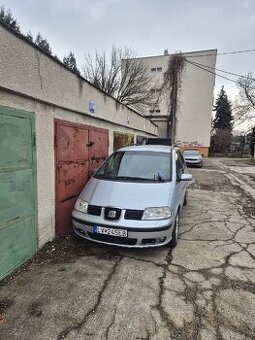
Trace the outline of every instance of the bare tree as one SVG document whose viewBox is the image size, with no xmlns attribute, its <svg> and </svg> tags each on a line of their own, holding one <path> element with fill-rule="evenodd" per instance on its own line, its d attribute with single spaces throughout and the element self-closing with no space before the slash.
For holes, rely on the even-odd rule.
<svg viewBox="0 0 255 340">
<path fill-rule="evenodd" d="M 231 131 L 226 129 L 222 130 L 221 129 L 217 129 L 214 134 L 214 135 L 211 136 L 211 141 L 210 152 L 214 154 L 215 153 L 219 153 L 222 155 L 226 155 L 230 148 L 230 145 L 232 141 L 233 137 L 233 136 Z"/>
<path fill-rule="evenodd" d="M 162 88 L 162 92 L 166 93 L 167 100 L 168 104 L 168 112 L 169 116 L 167 124 L 167 135 L 172 138 L 172 143 L 175 143 L 177 116 L 176 116 L 178 105 L 178 93 L 181 87 L 182 83 L 182 74 L 184 70 L 186 62 L 185 61 L 185 57 L 183 57 L 182 52 L 178 54 L 172 54 L 169 59 L 167 70 L 164 74 L 164 79 Z M 170 128 L 171 126 L 171 135 L 170 132 Z M 169 128 L 169 123 L 171 124 Z"/>
<path fill-rule="evenodd" d="M 133 51 L 127 48 L 118 48 L 113 46 L 109 57 L 108 58 L 105 52 L 101 53 L 95 52 L 94 57 L 89 54 L 85 57 L 85 64 L 83 67 L 83 76 L 96 86 L 114 97 L 121 102 L 138 110 L 142 109 L 146 106 L 152 104 L 154 100 L 152 94 L 150 93 L 151 79 L 147 71 L 147 67 L 140 59 L 136 59 Z"/>
<path fill-rule="evenodd" d="M 237 121 L 240 123 L 246 122 L 247 123 L 252 125 L 250 126 L 254 126 L 255 122 L 255 79 L 253 75 L 253 73 L 249 72 L 246 76 L 238 78 L 237 85 L 239 89 L 239 93 L 237 101 L 236 101 L 234 109 L 235 111 Z"/>
</svg>

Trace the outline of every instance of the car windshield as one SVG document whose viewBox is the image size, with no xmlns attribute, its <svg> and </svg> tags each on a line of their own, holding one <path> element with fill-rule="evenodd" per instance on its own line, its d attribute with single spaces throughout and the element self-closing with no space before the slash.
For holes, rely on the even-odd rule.
<svg viewBox="0 0 255 340">
<path fill-rule="evenodd" d="M 200 154 L 201 153 L 197 150 L 186 150 L 183 152 L 183 156 L 199 156 Z"/>
<path fill-rule="evenodd" d="M 118 180 L 125 181 L 135 181 L 160 182 L 171 181 L 171 160 L 170 153 L 151 152 L 133 151 L 119 151 L 112 154 L 99 170 L 95 173 L 94 177 L 100 179 Z"/>
</svg>

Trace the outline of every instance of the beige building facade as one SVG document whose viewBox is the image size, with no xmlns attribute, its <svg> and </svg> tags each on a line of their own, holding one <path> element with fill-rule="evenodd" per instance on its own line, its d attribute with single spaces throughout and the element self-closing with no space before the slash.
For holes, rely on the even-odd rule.
<svg viewBox="0 0 255 340">
<path fill-rule="evenodd" d="M 216 48 L 211 50 L 207 50 L 184 53 L 181 55 L 186 59 L 181 77 L 181 85 L 178 91 L 178 100 L 176 118 L 176 134 L 174 140 L 181 148 L 199 148 L 204 155 L 208 155 L 208 151 L 210 144 L 211 119 L 215 78 L 214 74 L 216 61 L 217 52 Z M 147 116 L 159 126 L 159 136 L 163 138 L 171 137 L 170 134 L 171 129 L 168 125 L 168 121 L 170 109 L 169 104 L 168 94 L 164 92 L 160 93 L 164 77 L 164 73 L 167 69 L 169 60 L 171 55 L 166 53 L 163 55 L 139 58 L 147 65 L 148 74 L 151 78 L 151 89 L 152 95 L 156 97 L 160 94 L 158 104 L 152 107 L 148 107 L 144 109 L 143 114 Z M 196 62 L 198 66 L 195 66 Z"/>
</svg>

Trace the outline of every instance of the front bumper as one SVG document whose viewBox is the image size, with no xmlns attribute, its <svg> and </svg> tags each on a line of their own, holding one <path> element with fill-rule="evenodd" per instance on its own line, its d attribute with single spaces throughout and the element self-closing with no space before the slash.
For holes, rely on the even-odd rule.
<svg viewBox="0 0 255 340">
<path fill-rule="evenodd" d="M 188 165 L 193 165 L 202 166 L 203 165 L 203 161 L 199 160 L 185 160 L 185 163 Z"/>
<path fill-rule="evenodd" d="M 158 247 L 167 244 L 172 239 L 173 223 L 169 223 L 169 220 L 165 221 L 150 221 L 131 221 L 133 225 L 132 227 L 129 220 L 125 227 L 120 221 L 114 224 L 107 221 L 95 221 L 95 216 L 86 215 L 73 210 L 72 219 L 75 234 L 79 236 L 92 241 L 96 242 L 124 247 L 135 248 Z M 99 226 L 127 230 L 128 234 L 128 237 L 119 237 L 100 234 L 95 234 L 93 227 L 98 224 Z M 89 220 L 91 216 L 94 221 Z"/>
</svg>

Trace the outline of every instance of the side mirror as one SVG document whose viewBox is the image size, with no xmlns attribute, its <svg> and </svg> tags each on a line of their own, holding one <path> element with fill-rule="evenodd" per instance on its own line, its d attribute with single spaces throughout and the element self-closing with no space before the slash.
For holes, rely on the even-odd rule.
<svg viewBox="0 0 255 340">
<path fill-rule="evenodd" d="M 181 179 L 179 180 L 184 181 L 191 181 L 193 178 L 194 177 L 190 174 L 182 174 L 181 177 Z"/>
</svg>

